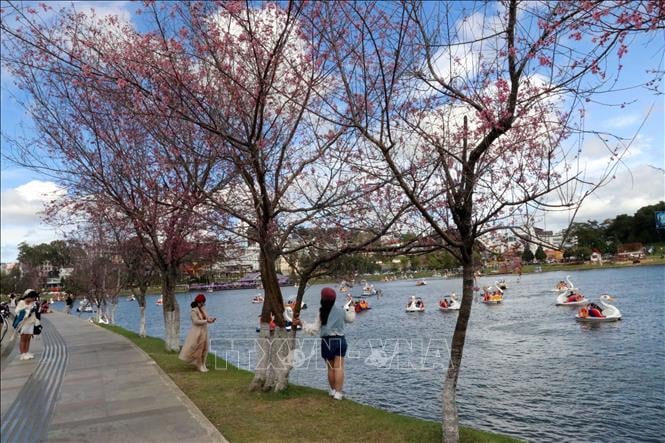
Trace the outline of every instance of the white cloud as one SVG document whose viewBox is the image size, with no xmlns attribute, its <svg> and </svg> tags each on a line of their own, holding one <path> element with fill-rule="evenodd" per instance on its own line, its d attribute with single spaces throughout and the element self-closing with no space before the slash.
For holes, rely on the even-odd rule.
<svg viewBox="0 0 665 443">
<path fill-rule="evenodd" d="M 1 249 L 2 261 L 10 261 L 16 259 L 17 245 L 24 241 L 31 244 L 51 241 L 62 236 L 53 228 L 48 226 L 42 222 L 41 213 L 45 210 L 45 205 L 65 192 L 53 182 L 34 180 L 16 187 L 1 192 L 0 222 L 1 228 Z"/>
<path fill-rule="evenodd" d="M 633 127 L 644 118 L 637 114 L 627 114 L 625 115 L 620 115 L 607 120 L 606 126 L 611 130 L 622 129 L 622 128 Z"/>
<path fill-rule="evenodd" d="M 617 172 L 616 177 L 605 186 L 599 189 L 585 200 L 576 217 L 575 221 L 582 222 L 589 220 L 602 221 L 609 218 L 613 218 L 620 214 L 632 215 L 638 208 L 665 200 L 665 175 L 662 170 L 646 164 L 642 164 L 631 168 L 623 168 Z M 566 212 L 548 213 L 546 217 L 548 229 L 564 228 L 568 223 L 570 215 Z"/>
</svg>

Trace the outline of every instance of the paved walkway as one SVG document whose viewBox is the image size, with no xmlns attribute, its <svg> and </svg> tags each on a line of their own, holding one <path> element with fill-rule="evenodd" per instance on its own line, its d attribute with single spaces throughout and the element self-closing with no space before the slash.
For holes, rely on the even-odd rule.
<svg viewBox="0 0 665 443">
<path fill-rule="evenodd" d="M 43 332 L 39 338 L 34 339 L 30 349 L 35 355 L 35 360 L 19 361 L 16 350 L 2 359 L 0 396 L 1 404 L 0 438 L 2 442 L 19 442 L 23 443 L 43 441 L 66 442 L 220 442 L 227 441 L 151 358 L 127 339 L 74 316 L 58 313 L 43 315 Z"/>
</svg>

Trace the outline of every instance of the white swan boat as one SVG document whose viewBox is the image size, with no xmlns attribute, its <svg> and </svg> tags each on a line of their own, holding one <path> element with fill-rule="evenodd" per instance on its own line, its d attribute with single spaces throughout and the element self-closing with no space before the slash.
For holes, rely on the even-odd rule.
<svg viewBox="0 0 665 443">
<path fill-rule="evenodd" d="M 77 312 L 85 312 L 90 313 L 94 311 L 90 302 L 86 297 L 79 302 L 79 306 L 77 308 Z"/>
<path fill-rule="evenodd" d="M 252 303 L 255 304 L 259 304 L 264 302 L 264 297 L 261 295 L 259 294 L 254 297 L 253 296 Z"/>
<path fill-rule="evenodd" d="M 506 279 L 501 279 L 503 280 L 497 281 L 495 282 L 496 286 L 497 287 L 502 290 L 506 290 L 507 288 L 507 284 L 505 280 Z"/>
<path fill-rule="evenodd" d="M 423 299 L 420 297 L 411 296 L 411 297 L 408 302 L 406 308 L 406 312 L 424 312 L 425 310 L 425 305 Z"/>
<path fill-rule="evenodd" d="M 285 330 L 290 331 L 292 330 L 293 312 L 293 308 L 289 305 L 288 304 L 285 308 L 283 315 L 286 322 Z M 302 326 L 300 324 L 297 326 L 297 330 L 301 330 Z"/>
<path fill-rule="evenodd" d="M 416 286 L 422 286 L 427 285 L 427 282 L 423 280 L 419 280 L 416 282 Z"/>
<path fill-rule="evenodd" d="M 486 304 L 497 304 L 502 303 L 503 299 L 503 291 L 498 287 L 496 287 L 496 290 L 492 290 L 492 287 L 485 287 L 484 290 L 483 297 L 481 301 Z"/>
<path fill-rule="evenodd" d="M 588 323 L 594 323 L 613 322 L 621 320 L 622 316 L 620 310 L 613 305 L 608 303 L 610 301 L 614 301 L 613 297 L 607 294 L 605 294 L 600 296 L 600 302 L 602 308 L 592 303 L 583 308 L 582 307 L 576 315 L 576 319 L 581 322 Z M 600 316 L 593 314 L 596 310 L 600 311 Z"/>
<path fill-rule="evenodd" d="M 376 295 L 377 292 L 373 285 L 368 284 L 367 281 L 363 281 L 362 296 L 372 296 Z"/>
<path fill-rule="evenodd" d="M 352 297 L 350 296 L 348 296 L 343 308 L 345 312 L 346 311 L 349 311 L 354 310 L 354 302 Z"/>
<path fill-rule="evenodd" d="M 455 293 L 453 291 L 450 296 L 443 299 L 439 301 L 439 309 L 442 311 L 452 311 L 459 310 L 461 306 L 461 302 L 457 298 Z"/>
<path fill-rule="evenodd" d="M 560 293 L 556 299 L 555 306 L 574 306 L 583 305 L 589 303 L 589 300 L 575 288 L 573 288 Z"/>
<path fill-rule="evenodd" d="M 163 303 L 163 298 L 161 295 L 157 301 L 156 300 L 156 305 L 162 305 Z"/>
<path fill-rule="evenodd" d="M 570 279 L 570 275 L 568 275 L 567 274 L 565 282 L 564 280 L 559 281 L 554 287 L 551 291 L 552 292 L 560 292 L 575 288 L 573 284 Z"/>
</svg>

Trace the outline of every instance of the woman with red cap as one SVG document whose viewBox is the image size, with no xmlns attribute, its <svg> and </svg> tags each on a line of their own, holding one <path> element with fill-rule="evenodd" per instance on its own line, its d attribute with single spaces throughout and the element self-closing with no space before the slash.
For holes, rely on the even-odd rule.
<svg viewBox="0 0 665 443">
<path fill-rule="evenodd" d="M 192 327 L 187 336 L 179 355 L 180 359 L 188 363 L 195 365 L 200 372 L 208 372 L 206 365 L 209 344 L 208 337 L 208 324 L 216 321 L 216 317 L 208 317 L 204 307 L 206 300 L 204 294 L 198 294 L 195 298 L 191 305 L 191 313 Z"/>
<path fill-rule="evenodd" d="M 326 363 L 328 371 L 328 380 L 330 387 L 329 393 L 334 399 L 339 400 L 343 399 L 342 391 L 344 380 L 344 359 L 347 349 L 347 344 L 344 334 L 344 324 L 352 322 L 355 318 L 355 310 L 350 310 L 345 313 L 340 307 L 334 305 L 336 297 L 334 289 L 326 287 L 321 290 L 321 306 L 315 322 L 309 325 L 296 317 L 293 325 L 302 324 L 304 331 L 311 335 L 319 331 L 321 339 L 321 354 Z"/>
</svg>

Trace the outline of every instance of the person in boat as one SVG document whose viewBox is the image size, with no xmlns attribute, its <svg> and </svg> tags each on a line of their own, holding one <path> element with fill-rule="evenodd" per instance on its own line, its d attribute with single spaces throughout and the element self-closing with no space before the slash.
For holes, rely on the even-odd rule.
<svg viewBox="0 0 665 443">
<path fill-rule="evenodd" d="M 448 299 L 443 299 L 441 305 L 443 308 L 447 308 L 450 306 L 450 302 L 449 304 Z"/>
<path fill-rule="evenodd" d="M 567 297 L 567 302 L 577 302 L 583 299 L 582 295 L 574 291 Z"/>
<path fill-rule="evenodd" d="M 595 303 L 591 303 L 587 305 L 587 309 L 590 317 L 603 317 L 603 312 L 602 308 Z"/>
<path fill-rule="evenodd" d="M 355 311 L 349 311 L 345 312 L 335 304 L 336 296 L 334 289 L 327 287 L 321 290 L 320 310 L 314 323 L 309 324 L 303 321 L 297 315 L 294 319 L 294 325 L 301 325 L 305 333 L 312 335 L 318 331 L 321 338 L 321 354 L 326 363 L 328 371 L 329 394 L 336 400 L 342 400 L 343 396 L 342 391 L 345 376 L 344 367 L 344 360 L 347 350 L 347 344 L 344 333 L 344 324 L 352 322 L 355 318 Z"/>
<path fill-rule="evenodd" d="M 209 344 L 208 335 L 208 324 L 215 322 L 217 318 L 208 316 L 204 307 L 206 299 L 204 294 L 198 294 L 191 304 L 191 314 L 192 326 L 186 338 L 178 358 L 187 363 L 193 364 L 200 372 L 208 372 L 206 365 Z"/>
</svg>

